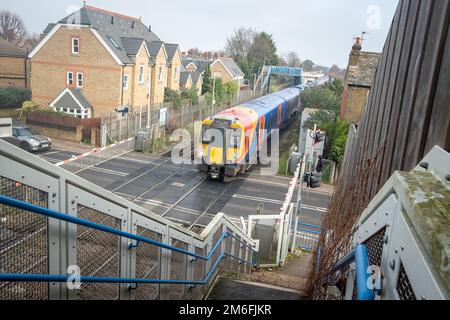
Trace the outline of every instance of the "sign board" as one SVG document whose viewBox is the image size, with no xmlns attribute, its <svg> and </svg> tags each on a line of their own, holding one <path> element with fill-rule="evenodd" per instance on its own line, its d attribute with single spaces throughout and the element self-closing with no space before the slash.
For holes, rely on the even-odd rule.
<svg viewBox="0 0 450 320">
<path fill-rule="evenodd" d="M 11 137 L 12 135 L 12 118 L 0 118 L 0 137 Z"/>
<path fill-rule="evenodd" d="M 159 109 L 159 126 L 161 127 L 166 125 L 167 119 L 167 108 L 161 108 L 163 109 Z"/>
</svg>

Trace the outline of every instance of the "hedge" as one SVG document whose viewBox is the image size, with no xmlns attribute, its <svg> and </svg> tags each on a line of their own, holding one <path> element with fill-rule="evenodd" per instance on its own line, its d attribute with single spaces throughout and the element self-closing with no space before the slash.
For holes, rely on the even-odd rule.
<svg viewBox="0 0 450 320">
<path fill-rule="evenodd" d="M 30 89 L 25 88 L 7 87 L 5 88 L 0 88 L 0 109 L 21 108 L 24 101 L 31 100 L 31 93 Z"/>
</svg>

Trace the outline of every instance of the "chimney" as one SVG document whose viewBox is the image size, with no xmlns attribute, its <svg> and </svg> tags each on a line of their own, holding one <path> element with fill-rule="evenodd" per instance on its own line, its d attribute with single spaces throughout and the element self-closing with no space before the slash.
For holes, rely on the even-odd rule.
<svg viewBox="0 0 450 320">
<path fill-rule="evenodd" d="M 149 32 L 153 31 L 151 29 L 151 25 L 149 25 L 148 30 Z"/>
<path fill-rule="evenodd" d="M 134 29 L 134 21 L 133 19 L 131 26 L 132 29 Z"/>
<path fill-rule="evenodd" d="M 357 37 L 356 39 L 355 37 L 355 42 L 353 46 L 352 45 L 352 50 L 355 51 L 361 51 L 362 49 L 362 41 L 361 37 Z"/>
<path fill-rule="evenodd" d="M 111 24 L 114 24 L 114 16 L 111 16 Z"/>
</svg>

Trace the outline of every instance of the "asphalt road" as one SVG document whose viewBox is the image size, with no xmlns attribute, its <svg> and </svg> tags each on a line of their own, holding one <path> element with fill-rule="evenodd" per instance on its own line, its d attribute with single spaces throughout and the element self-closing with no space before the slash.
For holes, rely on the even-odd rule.
<svg viewBox="0 0 450 320">
<path fill-rule="evenodd" d="M 245 220 L 250 215 L 257 214 L 257 207 L 263 208 L 261 214 L 275 215 L 279 213 L 289 186 L 290 178 L 275 176 L 263 176 L 251 171 L 228 183 L 222 183 L 209 179 L 204 175 L 199 173 L 193 165 L 175 165 L 166 157 L 149 155 L 133 151 L 88 168 L 75 164 L 63 165 L 64 168 L 104 188 L 113 192 L 177 223 L 188 225 L 206 226 L 217 213 L 222 212 L 239 224 L 242 216 Z M 313 191 L 309 189 L 302 189 L 302 207 L 300 220 L 307 224 L 320 225 L 321 218 L 330 202 L 330 195 Z M 79 154 L 73 152 L 54 149 L 47 152 L 41 152 L 36 155 L 52 163 L 56 163 L 70 158 Z"/>
</svg>

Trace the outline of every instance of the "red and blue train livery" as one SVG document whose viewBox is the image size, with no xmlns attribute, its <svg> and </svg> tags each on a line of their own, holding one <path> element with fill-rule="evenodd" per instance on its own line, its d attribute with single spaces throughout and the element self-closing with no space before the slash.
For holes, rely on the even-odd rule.
<svg viewBox="0 0 450 320">
<path fill-rule="evenodd" d="M 212 117 L 205 119 L 202 123 L 202 140 L 199 154 L 202 158 L 202 164 L 197 165 L 200 172 L 209 173 L 212 177 L 221 180 L 234 177 L 238 174 L 246 171 L 255 159 L 251 159 L 270 138 L 272 130 L 285 128 L 293 117 L 301 110 L 301 102 L 300 95 L 302 88 L 297 86 L 264 96 L 225 110 Z"/>
</svg>

